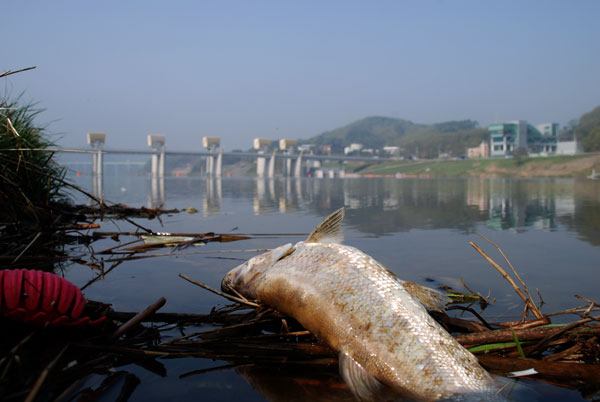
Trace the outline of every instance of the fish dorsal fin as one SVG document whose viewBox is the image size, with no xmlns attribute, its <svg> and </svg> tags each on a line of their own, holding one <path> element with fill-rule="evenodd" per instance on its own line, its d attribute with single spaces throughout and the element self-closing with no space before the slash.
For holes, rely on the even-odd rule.
<svg viewBox="0 0 600 402">
<path fill-rule="evenodd" d="M 342 207 L 328 216 L 315 228 L 309 236 L 306 242 L 311 243 L 342 243 L 344 236 L 341 224 L 344 217 L 344 208 Z"/>
<path fill-rule="evenodd" d="M 381 382 L 371 374 L 359 363 L 351 356 L 342 351 L 339 355 L 339 367 L 341 375 L 348 386 L 357 399 L 361 401 L 374 401 L 387 400 L 392 392 L 390 388 Z"/>
<path fill-rule="evenodd" d="M 442 292 L 416 283 L 399 280 L 404 288 L 411 296 L 415 298 L 429 310 L 432 311 L 444 312 L 447 304 L 449 304 L 452 300 Z"/>
</svg>

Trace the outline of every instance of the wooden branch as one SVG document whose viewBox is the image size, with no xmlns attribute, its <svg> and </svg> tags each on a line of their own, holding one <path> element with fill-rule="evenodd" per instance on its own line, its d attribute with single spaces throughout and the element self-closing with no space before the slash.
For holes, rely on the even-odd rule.
<svg viewBox="0 0 600 402">
<path fill-rule="evenodd" d="M 78 230 L 95 229 L 100 228 L 100 224 L 80 224 L 79 225 L 75 225 L 60 227 L 56 229 L 58 230 Z"/>
<path fill-rule="evenodd" d="M 128 321 L 120 326 L 113 334 L 111 337 L 112 340 L 116 340 L 136 326 L 143 321 L 149 316 L 153 314 L 162 307 L 163 307 L 166 302 L 166 298 L 162 297 L 149 306 L 143 311 L 137 314 Z"/>
<path fill-rule="evenodd" d="M 48 376 L 50 372 L 58 362 L 62 356 L 69 346 L 68 344 L 62 348 L 62 349 L 58 354 L 44 369 L 40 374 L 26 398 L 24 402 L 33 402 L 35 399 L 44 382 Z"/>
<path fill-rule="evenodd" d="M 459 334 L 455 336 L 456 340 L 463 345 L 478 345 L 491 343 L 508 342 L 513 341 L 513 335 L 511 330 L 507 329 L 500 329 L 502 330 L 487 331 L 464 334 Z M 541 339 L 557 331 L 557 327 L 537 327 L 539 328 L 515 329 L 513 330 L 520 341 L 537 339 Z"/>
<path fill-rule="evenodd" d="M 508 258 L 497 244 L 493 242 L 486 237 L 481 234 L 476 232 L 477 236 L 478 235 L 491 244 L 498 250 L 503 257 L 506 262 L 510 267 L 512 271 L 523 287 L 523 291 L 524 290 L 532 305 L 536 307 L 535 308 L 539 313 L 539 309 L 535 303 L 525 283 L 521 278 L 516 270 Z M 538 293 L 539 295 L 539 288 Z"/>
<path fill-rule="evenodd" d="M 510 321 L 506 322 L 494 323 L 496 325 L 500 326 L 501 328 L 505 328 L 520 329 L 538 327 L 538 326 L 550 324 L 550 319 L 545 316 L 541 318 L 523 321 Z"/>
<path fill-rule="evenodd" d="M 579 320 L 561 328 L 556 329 L 545 337 L 535 345 L 531 348 L 527 349 L 529 354 L 533 354 L 541 351 L 545 348 L 547 343 L 551 340 L 570 330 L 579 326 L 583 324 L 593 320 L 593 318 L 584 318 L 586 319 Z"/>
<path fill-rule="evenodd" d="M 542 361 L 528 358 L 510 358 L 484 355 L 480 355 L 476 356 L 484 368 L 491 370 L 495 370 L 509 372 L 525 370 L 533 368 L 538 372 L 540 376 L 557 378 L 562 381 L 567 380 L 578 380 L 590 384 L 596 384 L 600 383 L 600 371 L 597 365 L 581 363 L 570 363 Z"/>
<path fill-rule="evenodd" d="M 43 233 L 39 232 L 38 232 L 31 242 L 26 246 L 18 256 L 14 258 L 14 259 L 11 263 L 11 265 L 15 264 L 23 255 L 35 242 L 41 235 Z"/>
<path fill-rule="evenodd" d="M 539 310 L 537 306 L 530 301 L 519 287 L 512 278 L 506 272 L 503 268 L 499 265 L 474 242 L 468 243 L 487 260 L 510 284 L 518 295 L 538 319 L 542 319 L 543 315 Z"/>
<path fill-rule="evenodd" d="M 5 73 L 0 73 L 0 78 L 1 78 L 14 74 L 22 72 L 31 70 L 36 68 L 36 66 L 31 66 L 33 67 L 29 67 L 13 71 L 9 70 L 4 72 Z"/>
</svg>

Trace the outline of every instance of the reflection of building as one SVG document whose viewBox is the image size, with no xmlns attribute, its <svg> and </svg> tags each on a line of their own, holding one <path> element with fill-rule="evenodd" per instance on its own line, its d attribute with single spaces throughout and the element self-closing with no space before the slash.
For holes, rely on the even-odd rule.
<svg viewBox="0 0 600 402">
<path fill-rule="evenodd" d="M 557 196 L 555 200 L 555 210 L 556 216 L 571 216 L 575 214 L 575 200 L 573 196 Z"/>
<path fill-rule="evenodd" d="M 488 181 L 473 180 L 469 180 L 467 184 L 466 204 L 470 206 L 476 206 L 480 212 L 486 211 L 488 209 L 490 200 L 489 193 L 489 186 L 487 185 Z"/>
<path fill-rule="evenodd" d="M 544 191 L 544 182 L 513 182 L 509 180 L 502 181 L 490 181 L 489 218 L 486 222 L 486 226 L 494 229 L 501 230 L 512 228 L 537 227 L 535 228 L 551 229 L 556 226 L 556 197 L 553 193 Z"/>
</svg>

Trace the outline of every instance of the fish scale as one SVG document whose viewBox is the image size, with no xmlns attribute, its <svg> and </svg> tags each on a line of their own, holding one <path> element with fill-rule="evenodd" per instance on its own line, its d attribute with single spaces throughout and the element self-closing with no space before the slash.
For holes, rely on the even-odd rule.
<svg viewBox="0 0 600 402">
<path fill-rule="evenodd" d="M 340 371 L 357 397 L 366 400 L 378 400 L 380 390 L 416 399 L 462 398 L 469 395 L 481 400 L 493 395 L 497 387 L 489 375 L 478 363 L 475 357 L 463 347 L 430 316 L 425 307 L 406 290 L 403 283 L 374 259 L 356 248 L 327 241 L 327 235 L 319 242 L 310 241 L 314 232 L 307 241 L 286 245 L 254 258 L 234 269 L 224 278 L 223 289 L 234 288 L 245 296 L 271 306 L 294 318 L 340 354 Z"/>
</svg>

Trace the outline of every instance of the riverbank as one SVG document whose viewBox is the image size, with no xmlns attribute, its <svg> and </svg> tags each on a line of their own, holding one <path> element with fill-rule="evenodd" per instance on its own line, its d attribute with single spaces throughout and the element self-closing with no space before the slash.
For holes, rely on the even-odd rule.
<svg viewBox="0 0 600 402">
<path fill-rule="evenodd" d="M 600 173 L 600 154 L 586 154 L 573 156 L 531 157 L 524 158 L 500 159 L 495 158 L 467 160 L 447 160 L 407 161 L 389 162 L 377 164 L 348 164 L 346 170 L 362 175 L 401 175 L 409 177 L 453 178 L 464 177 L 497 178 L 546 178 L 550 177 L 585 178 L 589 176 L 593 169 Z"/>
</svg>

